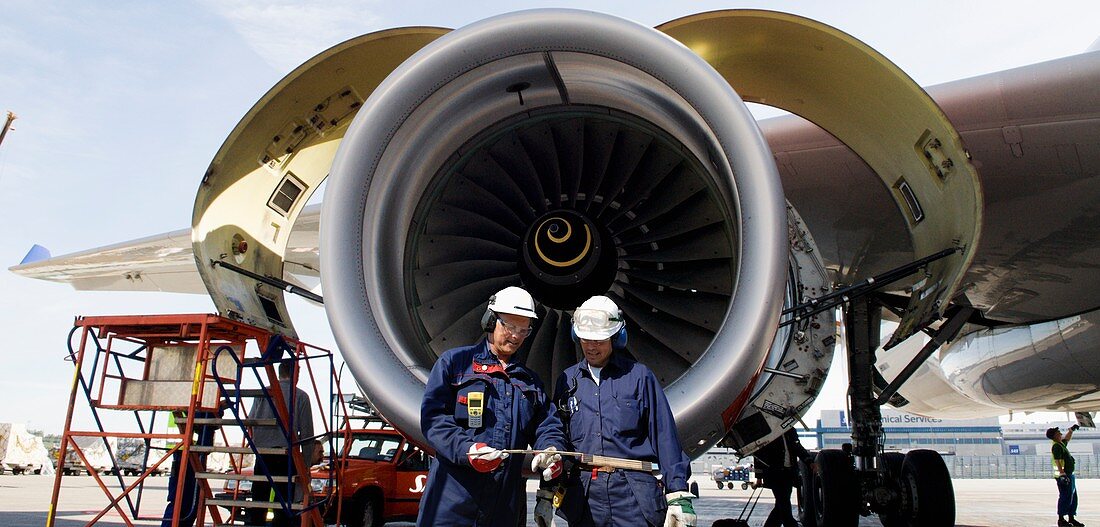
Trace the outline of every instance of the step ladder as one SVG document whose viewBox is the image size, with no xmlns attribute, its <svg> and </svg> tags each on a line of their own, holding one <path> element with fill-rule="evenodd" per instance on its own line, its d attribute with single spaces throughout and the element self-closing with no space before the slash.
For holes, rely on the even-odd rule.
<svg viewBox="0 0 1100 527">
<path fill-rule="evenodd" d="M 137 520 L 170 520 L 172 526 L 240 525 L 236 510 L 273 509 L 300 520 L 303 526 L 322 527 L 322 509 L 326 500 L 315 500 L 310 491 L 309 462 L 302 453 L 302 445 L 313 447 L 316 438 L 328 438 L 332 453 L 334 401 L 342 401 L 332 353 L 216 314 L 77 317 L 70 335 L 69 358 L 76 369 L 58 457 L 64 461 L 69 454 L 91 474 L 109 501 L 86 525 L 94 525 L 111 512 L 129 527 Z M 289 391 L 296 399 L 304 394 L 321 416 L 319 435 L 300 438 L 274 368 L 282 363 L 294 365 L 292 379 L 286 386 L 296 388 L 299 377 L 307 379 L 312 392 Z M 167 507 L 162 501 L 152 505 L 153 513 L 142 513 L 142 496 L 146 477 L 175 463 L 176 484 Z M 215 495 L 211 479 L 269 484 L 274 490 L 276 501 L 255 501 Z M 113 444 L 120 439 L 144 441 L 146 447 L 136 481 L 124 481 Z M 107 430 L 101 411 L 132 412 L 137 430 Z M 116 489 L 99 475 L 91 448 L 101 443 L 109 456 Z M 52 527 L 59 509 L 64 471 L 57 471 L 46 527 Z M 222 453 L 229 455 L 232 472 L 228 474 L 206 470 L 207 457 Z M 169 412 L 176 416 L 176 429 L 164 433 L 154 433 L 157 417 Z M 253 430 L 278 430 L 279 445 L 255 444 Z M 285 456 L 288 468 L 282 473 L 267 469 L 262 456 Z M 95 424 L 94 430 L 79 429 L 73 425 L 76 412 L 88 412 Z M 250 453 L 257 461 L 253 474 L 242 473 L 241 460 Z M 328 394 L 320 394 L 314 371 L 329 377 Z M 268 407 L 257 416 L 249 416 L 248 402 L 253 408 Z M 244 378 L 260 387 L 241 386 Z M 244 438 L 231 441 L 229 436 Z"/>
<path fill-rule="evenodd" d="M 215 446 L 201 447 L 198 451 L 251 454 L 255 456 L 254 470 L 252 474 L 218 474 L 214 479 L 231 479 L 239 481 L 253 482 L 251 499 L 232 498 L 207 500 L 207 504 L 229 508 L 232 512 L 227 525 L 241 525 L 233 521 L 244 521 L 238 511 L 257 509 L 294 518 L 304 516 L 302 525 L 323 525 L 317 506 L 311 507 L 309 462 L 305 459 L 302 445 L 312 445 L 315 437 L 299 437 L 295 425 L 295 416 L 291 408 L 297 397 L 308 396 L 296 389 L 301 369 L 298 365 L 300 359 L 285 341 L 278 336 L 270 341 L 261 358 L 238 361 L 237 372 L 251 371 L 262 387 L 258 389 L 245 389 L 240 386 L 243 374 L 237 375 L 232 386 L 220 381 L 218 387 L 222 400 L 228 403 L 225 409 L 234 417 L 196 419 L 201 424 L 236 427 L 242 432 L 243 446 Z M 278 431 L 280 446 L 257 445 L 253 432 L 258 428 Z M 270 467 L 264 462 L 264 456 L 288 459 L 287 470 L 281 472 Z M 289 367 L 291 374 L 285 385 L 275 371 L 275 364 Z M 267 502 L 255 494 L 257 483 L 270 488 L 271 500 Z M 256 410 L 264 410 L 275 417 L 247 417 Z M 215 351 L 215 365 L 220 354 L 232 353 L 232 349 L 223 347 Z M 245 408 L 245 401 L 251 401 L 251 411 Z M 208 473 L 198 473 L 197 477 L 204 478 Z"/>
</svg>

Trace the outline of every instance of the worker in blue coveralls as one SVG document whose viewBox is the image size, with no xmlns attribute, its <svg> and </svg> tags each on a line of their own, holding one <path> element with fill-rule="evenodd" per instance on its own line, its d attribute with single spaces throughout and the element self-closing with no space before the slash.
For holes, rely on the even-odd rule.
<svg viewBox="0 0 1100 527">
<path fill-rule="evenodd" d="M 567 449 L 591 454 L 652 462 L 658 464 L 661 480 L 646 472 L 579 465 L 567 471 L 565 491 L 558 514 L 566 519 L 570 526 L 615 526 L 694 527 L 696 519 L 691 501 L 696 497 L 689 492 L 690 462 L 680 444 L 673 415 L 659 382 L 650 369 L 624 354 L 627 338 L 625 323 L 619 307 L 606 296 L 593 296 L 574 311 L 572 328 L 574 339 L 580 343 L 584 357 L 579 363 L 566 369 L 557 380 L 554 396 L 568 438 Z"/>
<path fill-rule="evenodd" d="M 519 287 L 507 287 L 491 297 L 481 323 L 487 337 L 475 345 L 452 349 L 443 353 L 433 367 L 428 379 L 421 409 L 421 430 L 435 453 L 420 504 L 417 526 L 515 526 L 524 524 L 526 519 L 525 482 L 521 475 L 523 458 L 512 459 L 502 450 L 534 448 L 540 450 L 565 448 L 562 425 L 537 374 L 513 360 L 537 318 L 534 301 L 529 293 Z M 541 468 L 547 468 L 561 457 L 555 454 L 535 456 Z"/>
</svg>

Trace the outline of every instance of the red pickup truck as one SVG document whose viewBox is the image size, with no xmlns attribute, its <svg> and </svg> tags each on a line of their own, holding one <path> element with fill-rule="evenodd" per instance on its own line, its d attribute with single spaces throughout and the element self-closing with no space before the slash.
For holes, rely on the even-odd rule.
<svg viewBox="0 0 1100 527">
<path fill-rule="evenodd" d="M 339 482 L 340 518 L 336 518 L 337 503 L 332 503 L 325 515 L 326 521 L 353 527 L 374 527 L 390 521 L 415 520 L 419 510 L 419 502 L 425 486 L 431 457 L 405 439 L 400 433 L 391 428 L 358 430 L 352 433 L 345 464 L 334 472 Z M 328 467 L 315 467 L 311 486 L 317 496 L 323 494 L 331 484 Z M 337 438 L 337 453 L 344 449 L 343 438 Z M 341 463 L 338 456 L 335 463 Z"/>
<path fill-rule="evenodd" d="M 324 499 L 338 489 L 339 499 L 332 499 L 323 507 L 325 523 L 355 527 L 375 527 L 391 521 L 414 521 L 418 513 L 420 500 L 427 478 L 430 456 L 409 442 L 396 430 L 385 427 L 376 429 L 358 429 L 351 432 L 350 443 L 345 451 L 345 439 L 341 434 L 335 438 L 336 453 L 334 470 L 329 468 L 327 461 L 311 469 L 311 488 L 315 500 Z M 242 499 L 249 495 L 251 482 L 242 480 L 238 490 L 236 480 L 228 480 L 223 488 L 226 494 Z M 348 456 L 342 462 L 340 454 L 346 451 Z M 251 467 L 241 472 L 251 472 Z"/>
</svg>

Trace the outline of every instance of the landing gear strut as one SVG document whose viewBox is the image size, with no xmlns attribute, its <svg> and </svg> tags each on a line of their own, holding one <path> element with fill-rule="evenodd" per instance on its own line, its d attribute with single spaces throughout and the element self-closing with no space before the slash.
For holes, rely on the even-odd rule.
<svg viewBox="0 0 1100 527">
<path fill-rule="evenodd" d="M 874 391 L 875 352 L 880 340 L 881 307 L 870 296 L 851 299 L 845 311 L 849 374 L 849 395 L 851 411 L 852 442 L 841 449 L 826 449 L 819 452 L 812 464 L 802 463 L 803 474 L 800 491 L 800 513 L 804 527 L 855 527 L 860 515 L 878 514 L 884 527 L 948 527 L 954 525 L 955 507 L 952 483 L 946 466 L 938 453 L 930 450 L 914 450 L 905 454 L 883 451 L 883 435 L 880 407 L 928 356 L 944 342 L 954 337 L 970 314 L 970 309 L 958 309 L 941 327 L 932 340 L 894 382 L 877 397 Z"/>
</svg>

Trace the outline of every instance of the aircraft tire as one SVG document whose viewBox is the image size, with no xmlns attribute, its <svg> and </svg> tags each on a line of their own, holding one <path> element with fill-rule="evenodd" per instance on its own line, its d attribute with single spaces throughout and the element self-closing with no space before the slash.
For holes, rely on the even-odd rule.
<svg viewBox="0 0 1100 527">
<path fill-rule="evenodd" d="M 815 517 L 817 527 L 856 527 L 858 520 L 857 497 L 858 486 L 854 485 L 854 472 L 850 457 L 843 451 L 832 449 L 819 451 L 816 458 L 813 476 L 814 495 L 812 500 L 814 505 Z"/>
<path fill-rule="evenodd" d="M 895 452 L 887 452 L 882 455 L 882 461 L 887 470 L 889 481 L 895 489 L 901 486 L 902 473 L 905 457 L 905 453 Z M 903 497 L 901 506 L 892 508 L 888 511 L 879 511 L 879 519 L 884 527 L 903 527 L 908 525 L 905 519 L 904 504 L 907 500 Z"/>
<path fill-rule="evenodd" d="M 902 509 L 910 527 L 949 527 L 955 525 L 955 503 L 951 478 L 943 459 L 937 452 L 930 450 L 913 450 L 905 455 L 901 481 L 903 505 Z"/>
<path fill-rule="evenodd" d="M 798 485 L 796 488 L 797 495 L 798 517 L 799 523 L 804 527 L 817 527 L 815 507 L 813 500 L 815 494 L 813 486 L 814 479 L 812 462 L 808 461 L 800 460 L 798 466 Z"/>
</svg>

